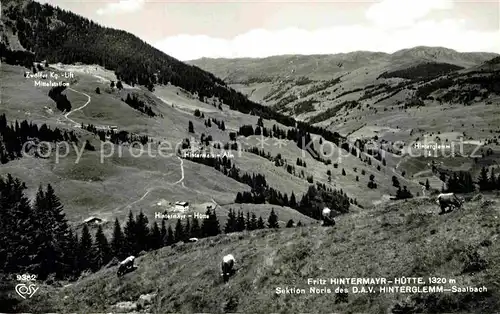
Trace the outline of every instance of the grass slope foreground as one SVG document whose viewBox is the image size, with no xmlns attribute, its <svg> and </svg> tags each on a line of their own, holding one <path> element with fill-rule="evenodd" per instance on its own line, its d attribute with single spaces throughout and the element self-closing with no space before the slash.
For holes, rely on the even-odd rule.
<svg viewBox="0 0 500 314">
<path fill-rule="evenodd" d="M 495 313 L 500 307 L 500 278 L 498 234 L 500 230 L 498 198 L 476 197 L 461 210 L 438 216 L 433 200 L 425 198 L 397 202 L 391 205 L 378 206 L 371 211 L 343 216 L 334 229 L 314 226 L 273 231 L 246 232 L 206 239 L 149 253 L 138 259 L 138 270 L 118 279 L 114 269 L 105 269 L 71 285 L 63 287 L 41 286 L 39 294 L 19 304 L 19 311 L 94 312 L 129 311 L 164 313 L 399 313 Z M 354 293 L 353 285 L 311 283 L 310 279 L 345 278 L 386 278 L 393 281 L 402 277 L 424 277 L 425 284 L 406 284 L 413 287 L 435 286 L 450 289 L 469 287 L 487 288 L 482 292 L 400 293 L 380 292 L 381 287 L 398 286 L 394 283 L 385 285 L 357 285 L 374 289 L 375 293 Z M 220 257 L 229 253 L 236 255 L 239 271 L 226 285 L 219 276 Z M 303 293 L 276 293 L 279 289 L 305 289 Z M 429 277 L 445 278 L 446 283 L 429 283 Z M 347 288 L 348 293 L 335 293 L 335 288 Z M 311 288 L 318 292 L 311 294 Z"/>
</svg>

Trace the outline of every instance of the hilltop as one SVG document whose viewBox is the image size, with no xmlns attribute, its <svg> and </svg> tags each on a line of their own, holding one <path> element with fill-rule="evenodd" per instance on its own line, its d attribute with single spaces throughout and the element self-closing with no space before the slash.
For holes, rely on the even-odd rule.
<svg viewBox="0 0 500 314">
<path fill-rule="evenodd" d="M 61 287 L 41 286 L 38 294 L 31 299 L 17 305 L 16 311 L 64 312 L 81 311 L 134 311 L 159 313 L 172 312 L 185 313 L 202 312 L 219 313 L 223 312 L 268 313 L 314 312 L 321 313 L 336 311 L 344 313 L 492 313 L 500 307 L 499 285 L 498 280 L 500 275 L 498 237 L 500 231 L 498 198 L 489 196 L 479 196 L 466 203 L 463 209 L 440 216 L 432 199 L 422 198 L 378 206 L 369 211 L 341 216 L 334 228 L 314 226 L 291 229 L 261 231 L 209 238 L 152 252 L 140 257 L 137 262 L 139 268 L 122 279 L 115 278 L 116 267 L 102 270 L 68 286 Z M 454 286 L 487 287 L 487 292 L 412 294 L 390 293 L 362 294 L 309 294 L 308 278 L 369 277 L 401 278 L 406 277 L 427 277 L 432 276 L 456 280 L 455 284 L 445 283 L 444 288 Z M 221 255 L 233 253 L 240 269 L 226 286 L 219 277 L 219 262 Z M 288 287 L 306 288 L 307 294 L 276 295 L 274 289 Z M 150 303 L 138 302 L 139 296 L 149 294 Z M 317 288 L 336 288 L 331 286 L 316 285 Z"/>
</svg>

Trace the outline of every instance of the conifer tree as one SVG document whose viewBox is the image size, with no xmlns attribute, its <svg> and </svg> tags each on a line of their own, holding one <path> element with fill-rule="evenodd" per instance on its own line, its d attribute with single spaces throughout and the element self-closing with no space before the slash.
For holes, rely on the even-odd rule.
<svg viewBox="0 0 500 314">
<path fill-rule="evenodd" d="M 248 230 L 252 230 L 251 225 L 251 223 L 250 212 L 247 211 L 245 222 L 245 229 Z"/>
<path fill-rule="evenodd" d="M 124 230 L 124 237 L 125 243 L 124 247 L 125 255 L 135 255 L 139 253 L 138 248 L 136 236 L 136 224 L 133 213 L 130 210 L 129 214 L 128 219 L 125 225 Z"/>
<path fill-rule="evenodd" d="M 53 257 L 56 264 L 56 271 L 60 277 L 63 274 L 69 271 L 68 264 L 71 260 L 71 256 L 67 256 L 67 252 L 69 251 L 72 240 L 70 237 L 70 229 L 63 210 L 63 206 L 59 199 L 56 195 L 54 190 L 50 184 L 48 184 L 45 196 L 45 203 L 50 214 L 54 222 L 52 236 L 57 244 L 56 251 L 56 255 Z"/>
<path fill-rule="evenodd" d="M 210 219 L 211 214 L 210 210 L 207 210 L 205 214 L 210 218 L 204 218 L 202 221 L 201 228 L 201 233 L 203 237 L 206 237 L 210 236 L 211 232 L 210 230 L 211 228 L 210 223 Z"/>
<path fill-rule="evenodd" d="M 279 228 L 278 219 L 277 215 L 275 214 L 274 209 L 272 209 L 268 219 L 268 227 L 271 228 Z"/>
<path fill-rule="evenodd" d="M 34 264 L 39 268 L 39 273 L 41 278 L 45 277 L 49 274 L 55 273 L 58 277 L 62 277 L 66 273 L 70 271 L 69 266 L 73 257 L 69 254 L 72 240 L 70 237 L 70 230 L 66 220 L 62 205 L 51 185 L 49 184 L 45 193 L 40 186 L 35 199 L 33 216 L 36 217 L 36 237 L 34 245 L 36 249 Z"/>
<path fill-rule="evenodd" d="M 174 238 L 175 236 L 175 242 L 178 242 L 183 240 L 184 238 L 184 229 L 183 227 L 180 219 L 178 219 L 175 228 L 175 233 Z"/>
<path fill-rule="evenodd" d="M 162 240 L 163 240 L 160 229 L 156 221 L 155 221 L 152 228 L 151 228 L 149 244 L 150 242 L 150 249 L 154 250 L 158 249 L 162 247 Z"/>
<path fill-rule="evenodd" d="M 292 192 L 289 203 L 289 206 L 292 208 L 296 208 L 297 206 L 296 198 L 294 193 Z"/>
<path fill-rule="evenodd" d="M 202 228 L 202 233 L 203 237 L 215 236 L 216 235 L 220 234 L 220 228 L 216 213 L 214 209 L 212 213 L 209 209 L 208 211 L 207 209 L 206 214 L 209 218 L 203 219 L 201 230 Z"/>
<path fill-rule="evenodd" d="M 92 248 L 93 261 L 92 262 L 93 270 L 95 271 L 99 269 L 107 264 L 111 258 L 111 254 L 108 241 L 104 234 L 101 226 L 99 224 L 95 237 L 95 241 Z"/>
<path fill-rule="evenodd" d="M 215 210 L 214 208 L 212 213 L 211 220 L 211 227 L 212 225 L 211 231 L 212 229 L 212 235 L 215 236 L 221 233 L 220 226 Z"/>
<path fill-rule="evenodd" d="M 29 257 L 36 253 L 36 246 L 34 245 L 38 229 L 28 199 L 24 194 L 26 186 L 17 179 L 15 179 L 9 174 L 5 180 L 0 177 L 0 269 L 6 273 L 10 273 L 24 271 L 32 261 Z"/>
<path fill-rule="evenodd" d="M 257 223 L 257 229 L 264 229 L 265 227 L 264 221 L 263 220 L 261 216 L 260 215 Z"/>
<path fill-rule="evenodd" d="M 78 236 L 76 232 L 73 232 L 70 228 L 70 238 L 71 236 L 70 248 L 68 251 L 70 259 L 70 261 L 68 265 L 69 266 L 69 270 L 67 274 L 70 278 L 74 278 L 79 276 L 80 272 L 80 265 L 79 258 L 80 254 L 79 249 L 79 243 Z"/>
<path fill-rule="evenodd" d="M 170 225 L 167 230 L 166 245 L 171 245 L 176 242 L 175 241 L 174 233 Z"/>
<path fill-rule="evenodd" d="M 93 268 L 92 261 L 93 261 L 92 256 L 92 245 L 93 243 L 92 238 L 87 225 L 85 223 L 82 230 L 81 238 L 80 236 L 79 251 L 80 255 L 79 258 L 81 270 L 84 271 L 88 269 L 92 269 Z"/>
<path fill-rule="evenodd" d="M 199 222 L 198 218 L 197 217 L 193 217 L 191 226 L 191 230 L 190 234 L 192 238 L 193 237 L 199 238 L 201 233 Z"/>
<path fill-rule="evenodd" d="M 235 203 L 241 204 L 239 203 L 244 203 L 243 194 L 240 192 L 238 192 L 235 199 Z"/>
<path fill-rule="evenodd" d="M 259 127 L 264 127 L 264 125 L 262 117 L 259 117 L 257 124 Z"/>
<path fill-rule="evenodd" d="M 162 219 L 161 230 L 161 235 L 162 243 L 161 245 L 162 247 L 166 245 L 167 230 L 166 226 L 165 219 Z"/>
<path fill-rule="evenodd" d="M 225 227 L 224 228 L 224 233 L 231 233 L 236 231 L 236 219 L 235 214 L 232 208 L 230 208 L 229 211 L 228 216 Z"/>
<path fill-rule="evenodd" d="M 144 250 L 145 251 L 149 250 L 149 242 L 150 236 L 149 234 L 150 232 L 148 224 L 148 220 L 141 209 L 140 214 L 136 216 L 135 231 L 135 235 L 137 246 L 137 251 L 139 252 Z"/>
<path fill-rule="evenodd" d="M 489 182 L 489 188 L 490 190 L 494 190 L 497 189 L 497 184 L 495 172 L 495 168 L 491 168 L 491 170 Z"/>
<path fill-rule="evenodd" d="M 240 210 L 238 213 L 237 222 L 237 226 L 236 228 L 238 232 L 244 231 L 245 229 L 245 220 L 244 215 Z"/>
<path fill-rule="evenodd" d="M 111 250 L 112 256 L 113 256 L 121 260 L 125 257 L 124 247 L 125 245 L 124 237 L 118 218 L 115 219 L 115 220 L 112 238 L 110 248 L 111 246 Z"/>
<path fill-rule="evenodd" d="M 487 169 L 484 167 L 482 167 L 479 178 L 478 177 L 478 182 L 481 191 L 485 191 L 489 189 L 489 181 Z"/>
<path fill-rule="evenodd" d="M 190 220 L 188 219 L 186 219 L 186 222 L 184 226 L 184 236 L 183 240 L 185 240 L 189 238 L 191 233 L 191 227 Z"/>
<path fill-rule="evenodd" d="M 24 193 L 27 185 L 7 174 L 6 180 L 0 177 L 0 268 L 3 272 L 10 273 L 28 272 L 37 274 L 39 279 L 44 279 L 50 274 L 55 274 L 57 278 L 68 277 L 77 273 L 74 263 L 78 245 L 74 243 L 75 238 L 65 218 L 62 205 L 49 184 L 45 193 L 40 185 L 32 207 Z M 2 122 L 0 116 L 0 129 Z"/>
<path fill-rule="evenodd" d="M 53 257 L 56 254 L 54 244 L 52 240 L 51 228 L 53 228 L 53 223 L 50 214 L 47 210 L 45 194 L 41 185 L 39 186 L 33 206 L 34 213 L 33 214 L 36 219 L 36 234 L 34 246 L 36 247 L 36 251 L 33 263 L 34 269 L 41 278 L 46 278 L 47 275 L 55 271 L 55 267 Z"/>
<path fill-rule="evenodd" d="M 287 222 L 286 227 L 286 228 L 290 228 L 294 227 L 294 221 L 291 219 Z"/>
<path fill-rule="evenodd" d="M 257 228 L 258 221 L 256 216 L 255 213 L 252 213 L 250 223 L 250 229 L 248 230 L 256 230 Z"/>
</svg>

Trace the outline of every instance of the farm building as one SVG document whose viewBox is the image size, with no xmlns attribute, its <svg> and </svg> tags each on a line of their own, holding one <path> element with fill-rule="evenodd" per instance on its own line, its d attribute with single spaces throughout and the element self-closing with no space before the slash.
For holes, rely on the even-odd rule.
<svg viewBox="0 0 500 314">
<path fill-rule="evenodd" d="M 179 201 L 175 203 L 175 210 L 181 211 L 185 211 L 189 209 L 189 203 L 184 201 Z"/>
<path fill-rule="evenodd" d="M 102 223 L 104 221 L 101 218 L 95 217 L 92 216 L 84 220 L 83 223 L 89 225 L 98 225 Z"/>
</svg>

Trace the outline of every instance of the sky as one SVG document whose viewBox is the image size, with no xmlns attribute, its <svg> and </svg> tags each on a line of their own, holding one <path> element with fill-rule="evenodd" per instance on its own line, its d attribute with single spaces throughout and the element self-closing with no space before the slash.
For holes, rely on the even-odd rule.
<svg viewBox="0 0 500 314">
<path fill-rule="evenodd" d="M 128 31 L 175 58 L 184 61 L 205 57 L 212 58 L 231 58 L 250 57 L 255 58 L 287 54 L 326 54 L 343 53 L 360 50 L 392 53 L 398 50 L 418 46 L 441 46 L 462 52 L 475 51 L 500 52 L 500 5 L 498 0 L 468 1 L 438 0 L 389 0 L 363 1 L 303 0 L 299 1 L 265 0 L 220 0 L 216 1 L 166 0 L 42 0 L 93 20 L 102 25 Z"/>
</svg>

